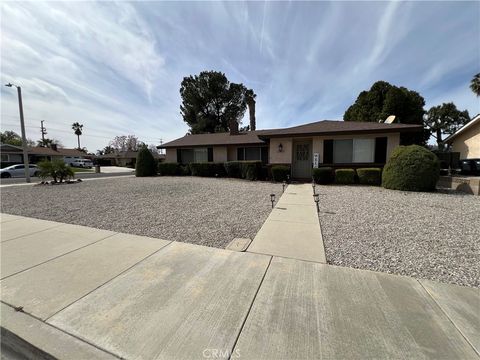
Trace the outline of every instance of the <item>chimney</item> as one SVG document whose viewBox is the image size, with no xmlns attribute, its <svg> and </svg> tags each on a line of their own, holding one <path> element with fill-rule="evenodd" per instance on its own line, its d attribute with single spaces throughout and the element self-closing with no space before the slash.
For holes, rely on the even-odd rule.
<svg viewBox="0 0 480 360">
<path fill-rule="evenodd" d="M 249 103 L 248 105 L 249 109 L 250 125 L 250 131 L 255 131 L 256 129 L 255 107 L 256 102 L 255 102 L 254 98 L 251 98 Z"/>
<path fill-rule="evenodd" d="M 229 121 L 230 135 L 238 135 L 239 133 L 239 126 L 238 122 L 234 119 Z"/>
<path fill-rule="evenodd" d="M 51 144 L 51 146 L 50 146 L 52 150 L 57 151 L 57 144 Z"/>
</svg>

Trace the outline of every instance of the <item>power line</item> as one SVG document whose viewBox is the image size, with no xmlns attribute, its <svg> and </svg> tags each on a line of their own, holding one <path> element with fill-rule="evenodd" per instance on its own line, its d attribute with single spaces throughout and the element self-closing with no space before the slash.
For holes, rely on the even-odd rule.
<svg viewBox="0 0 480 360">
<path fill-rule="evenodd" d="M 99 135 L 82 134 L 81 136 L 90 137 L 100 138 L 109 140 L 113 140 L 114 137 L 101 136 Z M 73 132 L 67 130 L 55 128 L 49 128 L 52 130 L 56 130 L 54 131 L 61 132 L 71 134 L 73 134 Z M 144 139 L 146 142 L 157 143 L 158 139 Z M 12 126 L 18 126 L 18 124 L 12 123 L 3 123 L 2 121 L 2 127 L 3 125 Z M 28 125 L 27 128 L 32 128 L 37 129 L 37 126 L 32 126 Z M 142 141 L 144 140 L 139 140 Z"/>
</svg>

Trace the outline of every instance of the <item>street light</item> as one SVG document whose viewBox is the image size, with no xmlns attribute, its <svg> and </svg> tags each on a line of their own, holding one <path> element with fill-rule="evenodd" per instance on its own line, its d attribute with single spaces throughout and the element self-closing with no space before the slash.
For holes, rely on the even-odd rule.
<svg viewBox="0 0 480 360">
<path fill-rule="evenodd" d="M 15 86 L 17 88 L 19 108 L 20 118 L 21 130 L 22 142 L 23 156 L 24 162 L 26 183 L 30 183 L 30 173 L 28 157 L 27 144 L 24 121 L 23 108 L 21 89 L 21 87 L 11 83 L 9 83 L 4 86 L 10 87 L 14 87 Z"/>
</svg>

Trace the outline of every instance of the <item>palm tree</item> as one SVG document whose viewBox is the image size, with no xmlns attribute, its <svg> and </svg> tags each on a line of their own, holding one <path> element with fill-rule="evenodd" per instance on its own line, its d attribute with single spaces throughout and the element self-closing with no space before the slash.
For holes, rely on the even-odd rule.
<svg viewBox="0 0 480 360">
<path fill-rule="evenodd" d="M 245 93 L 245 100 L 249 109 L 250 125 L 250 131 L 255 131 L 256 129 L 255 108 L 256 100 L 255 102 L 256 95 L 252 89 L 248 89 Z"/>
<path fill-rule="evenodd" d="M 77 135 L 78 143 L 78 149 L 81 149 L 80 144 L 80 135 L 82 135 L 82 133 L 83 125 L 78 123 L 79 122 L 76 122 L 72 124 L 72 128 L 74 131 L 75 135 Z"/>
<path fill-rule="evenodd" d="M 480 73 L 477 73 L 473 78 L 471 81 L 470 86 L 471 90 L 477 95 L 475 96 L 480 96 Z"/>
</svg>

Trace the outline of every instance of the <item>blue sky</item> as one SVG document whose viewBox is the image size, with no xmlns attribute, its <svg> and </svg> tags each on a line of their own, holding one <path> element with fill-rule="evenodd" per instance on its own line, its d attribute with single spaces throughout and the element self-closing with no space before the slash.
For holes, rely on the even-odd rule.
<svg viewBox="0 0 480 360">
<path fill-rule="evenodd" d="M 76 147 L 76 138 L 69 126 L 77 121 L 85 125 L 81 144 L 91 151 L 102 148 L 116 135 L 136 134 L 144 142 L 158 144 L 160 138 L 167 141 L 184 135 L 188 130 L 179 113 L 180 98 L 179 89 L 182 77 L 205 70 L 223 71 L 232 82 L 242 82 L 257 93 L 257 127 L 262 128 L 290 126 L 323 119 L 341 119 L 346 108 L 353 103 L 359 92 L 369 87 L 379 79 L 420 92 L 426 100 L 426 108 L 449 101 L 455 102 L 460 109 L 467 109 L 472 116 L 480 112 L 479 101 L 468 87 L 473 74 L 480 72 L 480 2 L 291 2 L 47 2 L 2 2 L 1 7 L 1 83 L 16 82 L 22 86 L 28 137 L 37 140 L 40 136 L 40 120 L 45 120 L 48 136 L 60 139 L 66 147 Z M 18 107 L 15 91 L 1 86 L 1 130 L 18 130 Z"/>
</svg>

